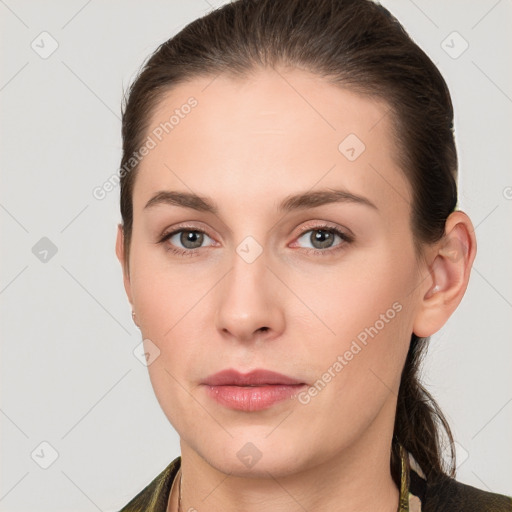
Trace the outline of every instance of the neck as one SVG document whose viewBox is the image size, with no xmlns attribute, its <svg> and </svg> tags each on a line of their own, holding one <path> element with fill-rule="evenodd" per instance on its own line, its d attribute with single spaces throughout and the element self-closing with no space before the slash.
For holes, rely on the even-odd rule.
<svg viewBox="0 0 512 512">
<path fill-rule="evenodd" d="M 206 509 L 210 512 L 233 512 L 241 510 L 248 512 L 260 512 L 262 508 L 279 512 L 302 512 L 306 510 L 321 510 L 327 512 L 376 512 L 397 512 L 399 498 L 399 490 L 391 477 L 390 464 L 390 455 L 391 436 L 382 435 L 382 429 L 380 425 L 372 436 L 371 427 L 363 436 L 346 448 L 331 453 L 320 459 L 316 454 L 313 459 L 303 461 L 299 467 L 294 467 L 293 473 L 276 471 L 270 466 L 260 467 L 260 471 L 250 476 L 223 470 L 203 458 L 185 442 L 181 439 L 182 511 Z M 178 510 L 178 480 L 173 493 L 173 511 Z"/>
</svg>

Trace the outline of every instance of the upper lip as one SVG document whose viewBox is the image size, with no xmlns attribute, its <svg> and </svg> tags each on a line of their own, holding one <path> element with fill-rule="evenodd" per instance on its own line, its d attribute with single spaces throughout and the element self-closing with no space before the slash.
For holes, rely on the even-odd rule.
<svg viewBox="0 0 512 512">
<path fill-rule="evenodd" d="M 224 386 L 222 385 L 243 386 L 270 385 L 290 385 L 305 384 L 301 381 L 269 370 L 261 369 L 257 369 L 245 374 L 241 373 L 234 369 L 226 369 L 211 375 L 206 378 L 203 383 L 212 386 Z"/>
</svg>

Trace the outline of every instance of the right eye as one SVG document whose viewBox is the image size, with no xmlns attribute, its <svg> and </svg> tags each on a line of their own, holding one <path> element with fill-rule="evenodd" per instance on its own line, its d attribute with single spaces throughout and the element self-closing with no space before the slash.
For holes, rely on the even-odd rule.
<svg viewBox="0 0 512 512">
<path fill-rule="evenodd" d="M 186 229 L 182 227 L 163 235 L 159 242 L 165 244 L 167 250 L 179 255 L 185 255 L 189 256 L 196 254 L 201 247 L 206 238 L 212 240 L 204 231 L 197 229 Z"/>
</svg>

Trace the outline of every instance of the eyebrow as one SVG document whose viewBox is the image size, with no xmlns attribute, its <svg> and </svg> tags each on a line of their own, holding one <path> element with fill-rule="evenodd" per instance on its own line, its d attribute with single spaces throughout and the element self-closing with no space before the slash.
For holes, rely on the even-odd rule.
<svg viewBox="0 0 512 512">
<path fill-rule="evenodd" d="M 353 203 L 367 206 L 378 211 L 377 206 L 367 198 L 352 193 L 346 190 L 338 189 L 324 189 L 326 190 L 309 191 L 288 196 L 282 201 L 278 207 L 278 211 L 283 213 L 292 211 L 318 207 L 323 205 L 335 203 Z M 144 209 L 148 209 L 160 205 L 169 205 L 192 209 L 217 215 L 219 210 L 218 207 L 210 198 L 192 193 L 175 191 L 160 191 L 147 202 Z"/>
</svg>

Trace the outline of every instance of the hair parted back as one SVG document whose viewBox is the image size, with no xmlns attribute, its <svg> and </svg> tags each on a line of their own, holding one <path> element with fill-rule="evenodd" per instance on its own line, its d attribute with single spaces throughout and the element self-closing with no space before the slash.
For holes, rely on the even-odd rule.
<svg viewBox="0 0 512 512">
<path fill-rule="evenodd" d="M 151 115 L 165 94 L 179 83 L 203 76 L 225 74 L 242 78 L 257 70 L 271 67 L 299 68 L 313 73 L 338 86 L 385 101 L 389 107 L 400 168 L 410 182 L 412 191 L 411 226 L 417 248 L 443 238 L 446 219 L 457 205 L 457 157 L 453 132 L 453 107 L 447 86 L 440 72 L 428 57 L 412 40 L 397 20 L 383 7 L 370 0 L 235 0 L 190 23 L 177 34 L 159 46 L 146 62 L 129 89 L 122 116 L 123 154 L 120 167 L 125 167 L 131 156 L 143 143 L 148 134 Z M 399 478 L 396 447 L 398 442 L 413 455 L 429 478 L 455 477 L 455 450 L 449 425 L 435 401 L 420 382 L 418 373 L 428 340 L 412 334 L 410 347 L 402 373 L 395 420 L 391 465 L 393 477 L 399 486 Z M 128 263 L 133 219 L 132 197 L 138 166 L 134 166 L 131 171 L 121 176 L 120 202 L 123 225 L 125 258 Z M 445 441 L 450 450 L 447 461 L 443 456 Z"/>
</svg>

